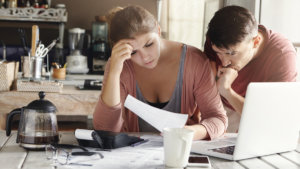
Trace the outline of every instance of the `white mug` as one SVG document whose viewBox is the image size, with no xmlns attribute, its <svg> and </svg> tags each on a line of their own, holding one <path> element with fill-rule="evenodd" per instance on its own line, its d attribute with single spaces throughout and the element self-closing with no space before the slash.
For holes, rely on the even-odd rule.
<svg viewBox="0 0 300 169">
<path fill-rule="evenodd" d="M 191 148 L 194 134 L 194 131 L 188 129 L 182 128 L 164 128 L 163 132 L 164 150 L 164 158 L 165 166 L 168 167 L 174 167 L 178 168 L 182 167 L 186 167 L 188 162 L 188 158 L 190 153 Z"/>
</svg>

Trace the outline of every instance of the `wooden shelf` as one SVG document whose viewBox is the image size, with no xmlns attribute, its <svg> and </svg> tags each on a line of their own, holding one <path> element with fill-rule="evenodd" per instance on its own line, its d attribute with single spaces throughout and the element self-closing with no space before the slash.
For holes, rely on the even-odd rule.
<svg viewBox="0 0 300 169">
<path fill-rule="evenodd" d="M 29 7 L 31 8 L 8 8 L 0 9 L 0 20 L 15 21 L 35 22 L 52 22 L 56 23 L 67 22 L 67 13 L 66 9 L 58 8 L 50 8 L 46 9 L 42 8 L 35 8 Z"/>
</svg>

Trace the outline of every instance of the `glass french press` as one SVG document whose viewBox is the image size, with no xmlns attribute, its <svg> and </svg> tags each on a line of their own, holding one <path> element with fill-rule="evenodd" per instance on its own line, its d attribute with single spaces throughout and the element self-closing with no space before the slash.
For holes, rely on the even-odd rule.
<svg viewBox="0 0 300 169">
<path fill-rule="evenodd" d="M 11 132 L 11 128 L 13 117 L 18 114 L 20 114 L 20 120 L 18 130 L 17 141 L 22 147 L 30 149 L 37 149 L 44 150 L 45 146 L 52 143 L 58 143 L 59 140 L 57 124 L 57 119 L 56 115 L 57 109 L 54 104 L 44 98 L 45 94 L 42 90 L 39 94 L 40 99 L 31 102 L 25 107 L 19 108 L 14 110 L 8 114 L 6 126 L 6 135 L 9 136 Z"/>
</svg>

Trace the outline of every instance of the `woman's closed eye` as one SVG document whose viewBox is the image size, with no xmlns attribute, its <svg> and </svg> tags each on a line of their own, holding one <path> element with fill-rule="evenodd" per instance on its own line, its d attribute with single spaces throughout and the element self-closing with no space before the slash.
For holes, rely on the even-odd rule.
<svg viewBox="0 0 300 169">
<path fill-rule="evenodd" d="M 146 44 L 145 47 L 149 47 L 152 46 L 153 42 L 152 43 Z"/>
<path fill-rule="evenodd" d="M 132 51 L 131 55 L 133 55 L 137 53 L 136 49 L 135 51 Z"/>
</svg>

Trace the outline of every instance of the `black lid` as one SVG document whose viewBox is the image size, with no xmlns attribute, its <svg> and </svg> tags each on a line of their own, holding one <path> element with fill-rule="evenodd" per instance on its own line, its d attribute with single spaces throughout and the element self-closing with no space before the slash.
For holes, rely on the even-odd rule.
<svg viewBox="0 0 300 169">
<path fill-rule="evenodd" d="M 53 112 L 57 110 L 54 104 L 53 104 L 49 101 L 44 99 L 45 95 L 46 94 L 42 91 L 40 91 L 39 94 L 40 99 L 38 100 L 33 101 L 27 105 L 26 109 L 31 109 L 38 110 L 42 111 L 46 113 L 49 112 Z"/>
</svg>

